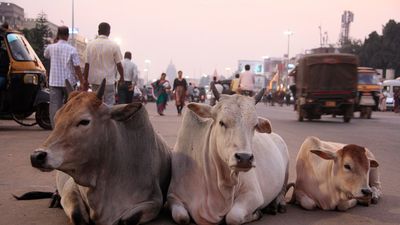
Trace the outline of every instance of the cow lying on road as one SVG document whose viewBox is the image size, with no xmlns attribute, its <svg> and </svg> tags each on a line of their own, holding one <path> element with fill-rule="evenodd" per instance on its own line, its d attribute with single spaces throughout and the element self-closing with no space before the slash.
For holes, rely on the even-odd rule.
<svg viewBox="0 0 400 225">
<path fill-rule="evenodd" d="M 118 105 L 111 108 L 102 103 L 105 84 L 105 79 L 97 93 L 81 92 L 71 92 L 68 101 L 57 113 L 55 119 L 55 128 L 41 147 L 35 150 L 31 157 L 31 161 L 33 166 L 43 171 L 58 170 L 57 177 L 57 186 L 61 199 L 61 204 L 65 212 L 74 225 L 89 224 L 104 225 L 137 224 L 146 222 L 155 218 L 158 214 L 163 205 L 163 196 L 167 191 L 170 178 L 170 150 L 164 141 L 154 130 L 151 124 L 146 110 L 139 102 L 126 105 Z"/>
<path fill-rule="evenodd" d="M 168 204 L 175 222 L 179 224 L 188 224 L 191 217 L 196 224 L 218 224 L 225 218 L 226 224 L 242 224 L 256 220 L 261 217 L 261 210 L 271 203 L 278 207 L 280 212 L 285 211 L 284 193 L 287 181 L 289 160 L 287 146 L 280 136 L 271 132 L 271 126 L 268 120 L 256 116 L 255 103 L 259 101 L 262 93 L 253 98 L 239 95 L 222 95 L 219 102 L 213 107 L 204 104 L 190 103 L 184 116 L 172 157 L 172 176 L 168 194 Z M 214 89 L 214 95 L 219 98 L 218 92 Z"/>
<path fill-rule="evenodd" d="M 347 145 L 338 143 L 323 141 L 315 137 L 308 137 L 302 145 L 298 154 L 296 162 L 296 170 L 297 176 L 292 201 L 298 203 L 304 208 L 310 210 L 317 207 L 326 210 L 332 210 L 336 209 L 342 211 L 346 210 L 355 206 L 358 202 L 364 204 L 377 203 L 381 194 L 381 189 L 378 171 L 378 163 L 372 153 L 366 148 L 355 145 Z"/>
</svg>

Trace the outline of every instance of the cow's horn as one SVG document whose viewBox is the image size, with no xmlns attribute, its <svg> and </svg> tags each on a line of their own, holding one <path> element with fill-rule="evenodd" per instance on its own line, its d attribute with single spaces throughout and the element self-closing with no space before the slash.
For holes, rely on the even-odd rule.
<svg viewBox="0 0 400 225">
<path fill-rule="evenodd" d="M 263 88 L 254 96 L 255 102 L 256 105 L 262 98 L 264 94 L 265 90 L 265 88 Z"/>
<path fill-rule="evenodd" d="M 219 100 L 220 96 L 220 95 L 218 91 L 215 86 L 215 82 L 213 80 L 210 84 L 210 87 L 216 100 Z"/>
<path fill-rule="evenodd" d="M 68 97 L 70 94 L 70 93 L 74 91 L 74 89 L 68 79 L 65 79 L 65 86 Z"/>
<path fill-rule="evenodd" d="M 98 90 L 97 89 L 97 93 L 96 95 L 98 99 L 102 100 L 103 98 L 104 93 L 105 91 L 106 79 L 103 79 L 101 84 Z"/>
</svg>

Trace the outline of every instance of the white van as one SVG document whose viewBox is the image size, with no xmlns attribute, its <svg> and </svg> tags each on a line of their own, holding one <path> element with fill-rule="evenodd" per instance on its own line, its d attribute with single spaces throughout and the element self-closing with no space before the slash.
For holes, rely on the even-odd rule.
<svg viewBox="0 0 400 225">
<path fill-rule="evenodd" d="M 394 94 L 397 89 L 400 89 L 400 80 L 384 80 L 382 84 L 382 93 L 387 97 L 386 100 L 386 105 L 388 110 L 393 110 L 394 106 Z"/>
</svg>

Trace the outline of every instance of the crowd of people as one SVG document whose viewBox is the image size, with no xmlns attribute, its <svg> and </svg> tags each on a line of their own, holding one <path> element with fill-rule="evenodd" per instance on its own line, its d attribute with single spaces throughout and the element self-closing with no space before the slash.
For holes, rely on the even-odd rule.
<svg viewBox="0 0 400 225">
<path fill-rule="evenodd" d="M 122 56 L 120 48 L 117 44 L 109 39 L 111 31 L 111 26 L 107 23 L 103 22 L 98 25 L 98 36 L 93 41 L 89 42 L 84 53 L 84 68 L 82 72 L 80 65 L 81 64 L 77 50 L 67 42 L 69 35 L 69 28 L 66 26 L 59 26 L 56 40 L 45 49 L 45 57 L 50 59 L 49 86 L 50 86 L 50 117 L 52 126 L 54 127 L 54 117 L 57 110 L 61 108 L 67 97 L 65 86 L 66 78 L 78 91 L 87 91 L 90 87 L 92 91 L 96 91 L 105 77 L 106 81 L 104 99 L 104 103 L 110 106 L 116 104 L 116 92 L 119 104 L 131 103 L 135 94 L 135 90 L 142 92 L 148 91 L 146 87 L 140 90 L 137 86 L 138 82 L 138 68 L 132 60 L 132 53 L 128 51 Z M 178 71 L 177 76 L 171 85 L 166 78 L 166 74 L 162 73 L 159 79 L 151 84 L 156 99 L 157 111 L 160 116 L 163 116 L 169 99 L 171 94 L 175 102 L 177 113 L 180 116 L 187 100 L 192 101 L 200 90 L 191 83 L 188 83 L 184 77 L 182 71 Z M 244 73 L 236 75 L 232 82 L 231 87 L 231 92 L 250 96 L 254 96 L 254 84 L 255 80 L 254 75 L 250 70 L 250 66 L 246 64 Z M 222 89 L 216 77 L 212 81 L 217 85 L 217 89 L 222 93 Z"/>
<path fill-rule="evenodd" d="M 106 81 L 104 99 L 104 103 L 110 106 L 116 103 L 115 95 L 118 93 L 118 104 L 131 103 L 137 86 L 138 78 L 138 69 L 134 62 L 132 62 L 132 52 L 126 51 L 122 59 L 120 47 L 108 38 L 111 32 L 111 26 L 104 22 L 99 24 L 98 29 L 98 35 L 96 39 L 88 43 L 87 47 L 84 53 L 84 70 L 81 71 L 79 56 L 76 49 L 67 42 L 69 35 L 69 28 L 65 26 L 59 27 L 56 40 L 45 49 L 45 57 L 50 59 L 49 85 L 50 87 L 50 116 L 52 125 L 54 128 L 54 117 L 57 110 L 61 108 L 67 97 L 65 86 L 65 80 L 68 79 L 72 85 L 81 91 L 87 91 L 90 87 L 94 92 L 99 88 L 102 81 L 105 77 Z M 156 98 L 157 111 L 160 116 L 163 116 L 169 99 L 170 93 L 172 93 L 178 115 L 180 116 L 187 100 L 192 101 L 196 93 L 199 92 L 192 84 L 187 82 L 183 75 L 183 71 L 178 71 L 177 76 L 172 85 L 166 78 L 166 74 L 162 73 L 159 79 L 151 84 Z M 246 64 L 244 73 L 237 74 L 232 83 L 232 92 L 250 96 L 254 96 L 254 75 L 250 70 L 250 66 Z M 218 85 L 218 81 L 215 76 L 213 82 Z M 78 88 L 78 80 L 80 84 Z M 143 91 L 147 91 L 144 87 Z"/>
<path fill-rule="evenodd" d="M 63 105 L 67 97 L 65 86 L 65 80 L 68 79 L 70 83 L 80 91 L 87 91 L 90 87 L 94 92 L 99 88 L 101 83 L 105 77 L 106 83 L 104 98 L 104 103 L 111 106 L 116 103 L 115 95 L 118 93 L 118 103 L 131 103 L 135 94 L 135 89 L 139 92 L 146 92 L 147 88 L 140 89 L 137 85 L 138 83 L 138 68 L 132 60 L 132 53 L 128 51 L 122 56 L 120 48 L 117 44 L 109 39 L 111 27 L 108 23 L 103 22 L 98 25 L 98 37 L 89 43 L 84 53 L 84 70 L 81 72 L 81 64 L 77 50 L 67 42 L 69 35 L 69 28 L 65 26 L 59 26 L 56 40 L 45 49 L 44 56 L 50 59 L 49 84 L 50 90 L 50 117 L 53 128 L 55 112 Z M 180 116 L 187 100 L 192 101 L 197 91 L 192 83 L 188 83 L 184 77 L 182 71 L 178 71 L 177 76 L 171 85 L 166 78 L 166 74 L 162 73 L 159 79 L 151 84 L 153 88 L 156 99 L 157 111 L 160 116 L 163 116 L 170 96 L 172 93 L 178 115 Z M 255 76 L 251 71 L 250 65 L 245 65 L 244 72 L 235 75 L 230 84 L 230 92 L 250 96 L 254 95 Z M 395 94 L 395 112 L 400 112 L 400 90 Z M 213 81 L 219 92 L 222 92 L 222 86 L 215 75 Z M 384 103 L 385 96 L 381 96 L 381 110 L 385 110 Z M 210 104 L 215 105 L 215 101 L 211 96 Z M 79 80 L 80 85 L 77 84 Z"/>
</svg>

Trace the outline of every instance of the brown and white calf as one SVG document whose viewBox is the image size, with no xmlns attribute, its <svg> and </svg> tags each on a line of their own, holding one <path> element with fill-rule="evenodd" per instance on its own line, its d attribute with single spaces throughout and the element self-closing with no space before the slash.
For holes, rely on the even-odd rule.
<svg viewBox="0 0 400 225">
<path fill-rule="evenodd" d="M 316 208 L 320 208 L 324 210 L 336 210 L 344 211 L 355 206 L 359 202 L 364 204 L 377 203 L 381 195 L 381 188 L 378 171 L 378 163 L 372 153 L 367 149 L 358 145 L 337 143 L 333 142 L 323 141 L 315 137 L 308 137 L 303 143 L 297 156 L 296 165 L 296 170 L 297 176 L 292 200 L 299 204 L 304 208 L 310 210 Z"/>
</svg>

